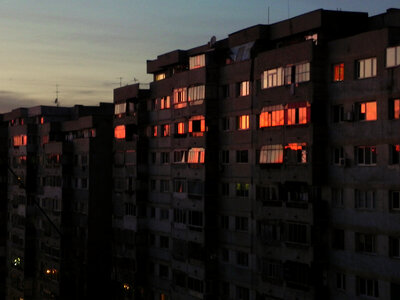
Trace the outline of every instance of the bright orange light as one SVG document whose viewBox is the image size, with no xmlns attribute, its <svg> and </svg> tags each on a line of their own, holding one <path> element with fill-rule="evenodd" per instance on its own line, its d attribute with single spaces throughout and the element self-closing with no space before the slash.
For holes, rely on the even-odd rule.
<svg viewBox="0 0 400 300">
<path fill-rule="evenodd" d="M 119 125 L 117 126 L 116 126 L 114 131 L 114 135 L 116 139 L 124 139 L 126 135 L 125 134 L 125 125 Z"/>
<path fill-rule="evenodd" d="M 333 81 L 343 81 L 344 79 L 344 63 L 342 63 L 334 66 L 334 76 Z"/>
<path fill-rule="evenodd" d="M 368 102 L 367 104 L 366 102 L 366 107 L 365 106 L 364 110 L 366 109 L 366 120 L 376 120 L 377 118 L 377 103 L 375 102 Z M 365 114 L 365 111 L 364 112 Z"/>
<path fill-rule="evenodd" d="M 127 291 L 131 289 L 130 285 L 126 283 L 124 283 L 123 286 L 123 288 Z"/>
</svg>

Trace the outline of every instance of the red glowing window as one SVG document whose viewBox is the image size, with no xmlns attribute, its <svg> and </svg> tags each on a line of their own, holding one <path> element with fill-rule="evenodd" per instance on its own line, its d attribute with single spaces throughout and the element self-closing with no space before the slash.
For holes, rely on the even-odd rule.
<svg viewBox="0 0 400 300">
<path fill-rule="evenodd" d="M 153 137 L 157 137 L 157 125 L 153 126 L 152 127 L 152 135 Z"/>
<path fill-rule="evenodd" d="M 162 97 L 160 101 L 160 108 L 161 110 L 170 108 L 170 96 L 164 96 L 166 97 Z"/>
<path fill-rule="evenodd" d="M 116 126 L 114 131 L 114 135 L 116 139 L 124 139 L 126 135 L 125 125 L 120 125 Z"/>
<path fill-rule="evenodd" d="M 40 124 L 44 124 L 44 117 L 41 117 L 40 120 Z"/>
<path fill-rule="evenodd" d="M 334 82 L 343 81 L 344 79 L 344 63 L 340 63 L 333 66 L 333 80 Z"/>
<path fill-rule="evenodd" d="M 358 108 L 358 114 L 359 120 L 371 121 L 376 120 L 377 120 L 377 105 L 376 101 L 373 101 L 369 102 L 359 103 Z"/>
<path fill-rule="evenodd" d="M 400 119 L 400 99 L 395 99 L 393 102 L 393 114 L 394 112 L 393 118 L 396 119 Z"/>
<path fill-rule="evenodd" d="M 186 107 L 187 103 L 186 104 L 187 98 L 187 89 L 185 88 L 177 88 L 179 89 L 174 89 L 174 108 L 178 109 L 181 108 Z"/>
<path fill-rule="evenodd" d="M 202 136 L 206 129 L 205 126 L 205 120 L 203 116 L 194 116 L 196 117 L 192 117 L 189 122 L 189 130 L 188 128 L 189 134 L 190 132 L 192 136 Z"/>
<path fill-rule="evenodd" d="M 310 118 L 311 112 L 310 104 L 307 102 L 298 102 L 300 103 L 296 103 L 288 104 L 287 113 L 287 117 L 286 124 L 289 125 L 306 124 L 310 122 Z"/>
<path fill-rule="evenodd" d="M 280 126 L 284 125 L 284 110 L 282 105 L 276 105 L 278 106 L 273 106 L 264 108 L 260 115 L 260 122 L 259 127 L 261 128 L 263 127 Z"/>
<path fill-rule="evenodd" d="M 165 124 L 163 125 L 162 126 L 162 136 L 165 137 L 170 135 L 170 126 L 169 124 Z"/>
<path fill-rule="evenodd" d="M 27 136 L 25 135 L 20 135 L 18 136 L 14 136 L 13 139 L 13 146 L 22 146 L 27 145 Z"/>
</svg>

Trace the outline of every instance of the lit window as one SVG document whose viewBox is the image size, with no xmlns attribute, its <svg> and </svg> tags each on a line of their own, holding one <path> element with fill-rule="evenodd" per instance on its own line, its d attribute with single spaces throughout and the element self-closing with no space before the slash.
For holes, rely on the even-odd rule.
<svg viewBox="0 0 400 300">
<path fill-rule="evenodd" d="M 310 119 L 310 105 L 307 101 L 306 103 L 300 103 L 288 104 L 287 115 L 287 125 L 291 125 L 304 124 L 308 123 Z"/>
<path fill-rule="evenodd" d="M 205 99 L 205 87 L 204 85 L 200 85 L 200 86 L 189 87 L 188 92 L 188 100 L 190 103 L 190 105 L 197 105 L 202 104 L 204 99 Z"/>
<path fill-rule="evenodd" d="M 343 81 L 344 79 L 344 63 L 339 63 L 341 64 L 335 64 L 333 67 L 333 80 L 334 82 Z"/>
<path fill-rule="evenodd" d="M 170 126 L 169 124 L 165 124 L 161 126 L 162 131 L 161 133 L 163 137 L 166 137 L 170 135 Z"/>
<path fill-rule="evenodd" d="M 276 106 L 264 107 L 260 115 L 259 122 L 259 127 L 261 128 L 263 127 L 280 126 L 284 125 L 284 108 L 281 104 Z"/>
<path fill-rule="evenodd" d="M 155 74 L 155 81 L 159 81 L 162 80 L 166 78 L 166 74 L 164 73 L 157 73 L 159 74 Z"/>
<path fill-rule="evenodd" d="M 374 279 L 369 279 L 357 277 L 357 295 L 362 296 L 373 297 L 378 298 L 379 296 L 379 288 L 378 281 Z"/>
<path fill-rule="evenodd" d="M 250 82 L 248 81 L 244 81 L 239 83 L 239 96 L 246 96 L 250 94 Z"/>
<path fill-rule="evenodd" d="M 186 96 L 187 90 L 186 88 L 177 88 L 179 89 L 174 89 L 174 107 L 177 109 L 181 108 L 186 107 L 187 103 L 186 104 L 187 98 L 187 94 Z"/>
<path fill-rule="evenodd" d="M 157 125 L 155 125 L 151 127 L 152 131 L 151 134 L 153 137 L 157 137 Z"/>
<path fill-rule="evenodd" d="M 204 163 L 205 159 L 205 149 L 203 148 L 190 148 L 188 154 L 188 163 Z"/>
<path fill-rule="evenodd" d="M 289 144 L 285 146 L 287 161 L 290 163 L 307 163 L 307 156 L 306 143 L 289 143 Z"/>
<path fill-rule="evenodd" d="M 355 208 L 362 209 L 374 209 L 375 207 L 375 192 L 373 191 L 367 190 L 369 191 L 361 190 L 355 190 Z"/>
<path fill-rule="evenodd" d="M 280 68 L 271 69 L 266 71 L 264 71 L 262 78 L 262 88 L 265 89 L 278 86 L 282 86 L 284 83 L 284 70 L 281 66 Z"/>
<path fill-rule="evenodd" d="M 259 162 L 261 164 L 266 164 L 283 163 L 283 146 L 281 145 L 266 145 L 261 148 Z"/>
<path fill-rule="evenodd" d="M 164 96 L 166 97 L 162 97 L 160 101 L 160 108 L 161 110 L 170 108 L 170 96 Z"/>
<path fill-rule="evenodd" d="M 394 99 L 390 101 L 389 106 L 390 116 L 389 114 L 390 119 L 400 119 L 400 99 Z"/>
<path fill-rule="evenodd" d="M 126 112 L 126 103 L 118 103 L 120 104 L 115 104 L 114 111 L 115 109 L 115 115 L 117 115 L 122 114 Z"/>
<path fill-rule="evenodd" d="M 175 123 L 175 135 L 177 136 L 186 134 L 185 133 L 185 126 L 184 122 L 177 122 L 179 123 Z"/>
<path fill-rule="evenodd" d="M 370 121 L 377 120 L 377 105 L 376 101 L 373 101 L 369 102 L 357 103 L 357 109 L 358 119 L 361 120 Z"/>
<path fill-rule="evenodd" d="M 249 192 L 250 184 L 246 183 L 236 183 L 236 196 L 241 197 L 247 197 L 249 196 Z"/>
<path fill-rule="evenodd" d="M 356 152 L 355 154 L 356 158 L 357 164 L 362 166 L 365 165 L 376 165 L 376 160 L 377 154 L 376 147 L 374 146 L 359 146 L 355 148 Z"/>
<path fill-rule="evenodd" d="M 302 63 L 304 64 L 300 64 L 296 65 L 295 70 L 295 81 L 296 83 L 305 82 L 310 80 L 310 63 Z"/>
<path fill-rule="evenodd" d="M 117 139 L 124 139 L 125 137 L 125 126 L 123 125 L 119 125 L 115 127 L 114 132 L 114 137 Z"/>
<path fill-rule="evenodd" d="M 189 133 L 193 136 L 203 136 L 203 131 L 204 133 L 206 129 L 205 126 L 205 120 L 203 116 L 193 116 L 189 121 L 189 130 L 188 128 Z"/>
<path fill-rule="evenodd" d="M 199 55 L 190 57 L 189 60 L 189 68 L 190 70 L 203 67 L 205 66 L 205 54 L 201 54 Z"/>
<path fill-rule="evenodd" d="M 41 117 L 40 120 L 40 124 L 44 124 L 44 117 Z"/>
<path fill-rule="evenodd" d="M 358 60 L 356 64 L 357 70 L 357 78 L 360 79 L 374 77 L 377 75 L 377 60 L 375 56 L 374 58 L 370 58 L 366 59 Z"/>
<path fill-rule="evenodd" d="M 17 135 L 19 136 L 14 136 L 13 139 L 13 145 L 14 147 L 27 145 L 27 135 Z"/>
<path fill-rule="evenodd" d="M 391 47 L 386 49 L 386 67 L 392 67 L 400 65 L 400 46 L 395 46 L 397 47 Z"/>
<path fill-rule="evenodd" d="M 241 115 L 243 116 L 238 116 L 237 121 L 237 129 L 242 130 L 249 129 L 249 115 Z"/>
</svg>

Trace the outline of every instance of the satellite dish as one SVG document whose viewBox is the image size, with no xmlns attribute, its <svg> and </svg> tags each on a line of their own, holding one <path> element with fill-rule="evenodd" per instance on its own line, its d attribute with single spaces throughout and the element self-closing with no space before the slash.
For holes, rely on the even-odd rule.
<svg viewBox="0 0 400 300">
<path fill-rule="evenodd" d="M 209 43 L 211 48 L 212 47 L 213 47 L 216 42 L 216 37 L 214 36 L 212 36 Z"/>
</svg>

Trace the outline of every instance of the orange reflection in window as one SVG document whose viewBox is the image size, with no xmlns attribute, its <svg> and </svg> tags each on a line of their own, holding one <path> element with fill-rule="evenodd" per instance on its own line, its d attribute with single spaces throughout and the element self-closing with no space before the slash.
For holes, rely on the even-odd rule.
<svg viewBox="0 0 400 300">
<path fill-rule="evenodd" d="M 400 99 L 395 99 L 394 102 L 394 119 L 400 119 Z"/>
<path fill-rule="evenodd" d="M 170 134 L 170 126 L 169 124 L 165 124 L 164 126 L 163 124 L 163 131 L 162 133 L 164 137 L 169 136 Z"/>
<path fill-rule="evenodd" d="M 188 130 L 190 134 L 191 132 L 193 136 L 202 136 L 206 129 L 205 125 L 205 121 L 204 116 L 193 116 L 189 121 L 189 126 Z"/>
<path fill-rule="evenodd" d="M 377 106 L 376 102 L 369 102 L 367 103 L 366 104 L 366 120 L 376 120 L 377 118 Z"/>
<path fill-rule="evenodd" d="M 152 135 L 153 137 L 157 137 L 157 126 L 156 125 L 152 127 Z"/>
<path fill-rule="evenodd" d="M 333 81 L 343 81 L 344 79 L 344 63 L 340 63 L 342 64 L 338 64 L 334 65 L 334 76 Z"/>
<path fill-rule="evenodd" d="M 184 134 L 185 132 L 184 126 L 184 122 L 181 122 L 177 123 L 177 133 L 180 134 Z"/>
<path fill-rule="evenodd" d="M 25 135 L 20 135 L 18 136 L 14 136 L 13 139 L 13 146 L 22 146 L 27 145 L 27 136 Z"/>
<path fill-rule="evenodd" d="M 239 130 L 240 128 L 241 130 L 245 129 L 249 129 L 249 115 L 243 115 L 238 117 L 238 122 L 237 126 Z"/>
<path fill-rule="evenodd" d="M 269 111 L 265 111 L 260 114 L 260 128 L 265 127 L 277 126 L 281 126 L 284 125 L 284 109 L 277 109 L 275 110 L 271 107 Z"/>
<path fill-rule="evenodd" d="M 125 125 L 119 125 L 115 127 L 114 132 L 114 137 L 117 139 L 124 139 L 126 135 L 125 132 Z"/>
<path fill-rule="evenodd" d="M 400 152 L 400 145 L 395 145 L 395 150 L 396 152 Z"/>
</svg>

